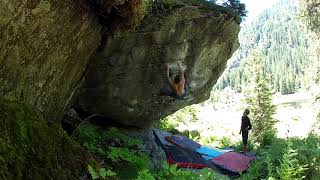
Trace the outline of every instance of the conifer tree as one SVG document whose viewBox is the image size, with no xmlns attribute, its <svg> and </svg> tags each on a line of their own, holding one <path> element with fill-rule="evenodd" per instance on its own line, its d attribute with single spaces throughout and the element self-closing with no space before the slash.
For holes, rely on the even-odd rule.
<svg viewBox="0 0 320 180">
<path fill-rule="evenodd" d="M 267 145 L 267 141 L 271 139 L 275 136 L 276 132 L 275 124 L 277 123 L 273 116 L 276 111 L 276 106 L 272 104 L 272 96 L 273 94 L 268 83 L 269 82 L 263 70 L 262 61 L 259 54 L 255 51 L 251 56 L 248 61 L 247 69 L 249 70 L 249 74 L 251 77 L 250 83 L 246 92 L 246 101 L 250 107 L 250 114 L 253 128 L 252 135 L 256 141 Z"/>
<path fill-rule="evenodd" d="M 239 15 L 241 19 L 242 21 L 243 19 L 243 18 L 247 16 L 247 12 L 245 6 L 245 4 L 241 3 L 240 4 L 240 0 L 227 0 L 223 2 L 223 5 L 227 7 L 229 7 L 235 10 Z"/>
</svg>

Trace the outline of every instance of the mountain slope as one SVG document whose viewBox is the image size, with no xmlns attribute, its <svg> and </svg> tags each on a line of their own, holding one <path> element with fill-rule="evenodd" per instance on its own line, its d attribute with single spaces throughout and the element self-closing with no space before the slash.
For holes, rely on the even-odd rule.
<svg viewBox="0 0 320 180">
<path fill-rule="evenodd" d="M 245 59 L 247 58 L 251 51 L 256 50 L 261 54 L 265 67 L 265 73 L 270 75 L 271 84 L 275 91 L 286 94 L 294 92 L 304 86 L 305 86 L 305 76 L 308 66 L 312 61 L 310 53 L 312 47 L 313 41 L 308 35 L 308 31 L 298 19 L 298 9 L 293 0 L 282 0 L 256 18 L 251 24 L 242 29 L 239 35 L 240 47 L 230 60 L 233 62 L 220 80 L 217 86 L 220 90 L 229 85 L 240 92 L 242 90 L 241 85 L 247 81 L 248 77 L 245 76 Z"/>
</svg>

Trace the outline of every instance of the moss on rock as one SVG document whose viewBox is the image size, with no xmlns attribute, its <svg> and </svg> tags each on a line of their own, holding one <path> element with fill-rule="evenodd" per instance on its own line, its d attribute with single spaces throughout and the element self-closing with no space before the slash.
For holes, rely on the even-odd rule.
<svg viewBox="0 0 320 180">
<path fill-rule="evenodd" d="M 78 179 L 86 166 L 90 156 L 77 144 L 70 139 L 59 126 L 58 124 L 47 125 L 45 120 L 38 114 L 30 108 L 22 104 L 4 99 L 0 98 L 0 153 L 0 179 Z"/>
</svg>

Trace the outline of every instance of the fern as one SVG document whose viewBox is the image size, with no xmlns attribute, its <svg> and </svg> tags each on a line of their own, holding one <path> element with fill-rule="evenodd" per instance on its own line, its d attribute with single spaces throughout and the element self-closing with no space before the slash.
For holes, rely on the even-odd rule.
<svg viewBox="0 0 320 180">
<path fill-rule="evenodd" d="M 108 154 L 108 158 L 112 160 L 113 162 L 126 161 L 132 163 L 137 169 L 141 169 L 140 170 L 149 168 L 148 165 L 149 159 L 147 155 L 141 152 L 133 151 L 131 151 L 127 148 L 122 148 L 110 147 Z"/>
<path fill-rule="evenodd" d="M 89 163 L 88 166 L 88 171 L 91 176 L 93 180 L 100 178 L 106 179 L 104 178 L 108 177 L 115 176 L 118 175 L 114 172 L 110 170 L 106 170 L 105 168 L 100 168 L 98 172 L 94 170 L 94 169 Z"/>
<path fill-rule="evenodd" d="M 138 177 L 134 180 L 155 180 L 154 175 L 153 177 L 152 173 L 148 172 L 150 171 L 146 169 L 141 171 L 138 173 Z"/>
<path fill-rule="evenodd" d="M 127 135 L 123 133 L 119 130 L 116 128 L 111 128 L 102 135 L 106 138 L 112 139 L 110 138 L 118 138 L 122 141 L 123 141 L 126 146 L 137 146 L 142 143 L 141 141 L 135 138 L 130 137 Z"/>
<path fill-rule="evenodd" d="M 99 178 L 99 174 L 95 171 L 91 165 L 88 165 L 88 171 L 92 178 L 94 180 Z"/>
<path fill-rule="evenodd" d="M 281 180 L 296 180 L 305 178 L 305 176 L 303 176 L 303 172 L 307 169 L 305 165 L 301 165 L 296 157 L 297 155 L 297 154 L 296 150 L 291 149 L 290 147 L 290 145 L 284 154 L 283 157 L 281 161 L 281 165 L 280 166 L 276 168 L 277 173 L 278 173 Z"/>
</svg>

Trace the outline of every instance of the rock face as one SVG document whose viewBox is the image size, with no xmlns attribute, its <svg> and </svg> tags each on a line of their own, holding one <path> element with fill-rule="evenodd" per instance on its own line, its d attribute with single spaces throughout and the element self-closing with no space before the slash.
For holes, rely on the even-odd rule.
<svg viewBox="0 0 320 180">
<path fill-rule="evenodd" d="M 81 1 L 69 0 L 0 0 L 0 7 L 0 129 L 1 133 L 0 138 L 0 179 L 78 179 L 86 168 L 90 157 L 88 153 L 66 135 L 60 126 L 60 117 L 76 85 L 81 78 L 89 61 L 89 57 L 94 53 L 100 42 L 100 26 L 96 17 Z"/>
<path fill-rule="evenodd" d="M 31 108 L 19 102 L 6 100 L 0 97 L 0 131 L 2 132 L 0 135 L 0 175 L 1 179 L 64 179 L 68 180 L 73 179 L 78 179 L 86 168 L 88 163 L 91 158 L 89 154 L 78 144 L 71 140 L 57 124 L 51 124 L 49 127 L 45 119 Z"/>
<path fill-rule="evenodd" d="M 84 5 L 80 1 L 66 0 L 5 0 L 0 2 L 0 95 L 10 99 L 15 99 L 26 103 L 37 110 L 43 113 L 47 119 L 57 122 L 62 114 L 63 109 L 88 64 L 89 58 L 95 51 L 100 42 L 100 26 L 97 19 L 93 13 Z"/>
<path fill-rule="evenodd" d="M 149 154 L 150 162 L 150 168 L 156 171 L 162 168 L 163 163 L 167 161 L 165 152 L 163 150 L 159 145 L 157 145 L 155 138 L 153 134 L 153 128 L 146 128 L 141 131 L 131 132 L 127 132 L 129 136 L 135 137 L 141 140 L 142 140 L 143 143 L 140 148 L 142 149 Z"/>
<path fill-rule="evenodd" d="M 160 19 L 150 17 L 145 19 L 141 26 L 135 31 L 112 36 L 107 39 L 104 49 L 99 52 L 94 56 L 88 69 L 85 84 L 79 95 L 77 102 L 77 106 L 88 112 L 111 118 L 123 124 L 140 127 L 145 127 L 150 125 L 153 121 L 166 116 L 183 107 L 189 105 L 203 101 L 209 98 L 210 92 L 213 86 L 225 68 L 226 63 L 233 53 L 239 46 L 237 37 L 239 30 L 239 26 L 234 19 L 229 19 L 225 15 L 215 16 L 211 15 L 210 12 L 199 7 L 186 6 L 175 10 L 170 15 Z M 169 63 L 172 79 L 178 71 L 177 62 L 182 62 L 187 78 L 190 83 L 190 89 L 185 99 L 183 100 L 165 96 L 158 96 L 161 86 L 167 83 L 165 72 L 164 63 Z"/>
</svg>

